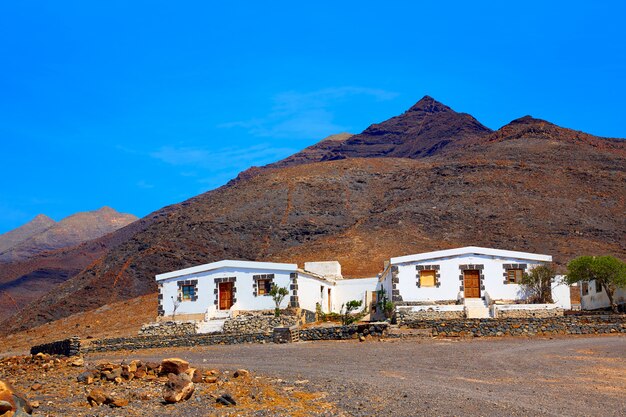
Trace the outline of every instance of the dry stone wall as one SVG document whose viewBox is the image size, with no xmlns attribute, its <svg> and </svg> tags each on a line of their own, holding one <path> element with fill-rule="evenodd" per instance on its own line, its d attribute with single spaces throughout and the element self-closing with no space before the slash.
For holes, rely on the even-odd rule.
<svg viewBox="0 0 626 417">
<path fill-rule="evenodd" d="M 57 341 L 45 344 L 38 345 L 31 347 L 30 351 L 31 355 L 35 355 L 38 353 L 42 353 L 56 355 L 70 356 L 74 356 L 79 354 L 81 350 L 81 343 L 79 337 L 73 337 L 71 338 Z"/>
<path fill-rule="evenodd" d="M 538 309 L 534 310 L 524 309 L 515 309 L 497 310 L 497 319 L 520 318 L 546 318 L 563 316 L 565 311 L 561 308 L 555 308 L 553 309 Z"/>
<path fill-rule="evenodd" d="M 387 335 L 388 327 L 388 323 L 382 322 L 380 323 L 359 324 L 343 326 L 337 326 L 313 327 L 302 329 L 301 328 L 299 336 L 301 341 L 322 340 L 340 340 L 355 339 L 362 335 L 363 336 L 369 336 L 382 337 Z"/>
<path fill-rule="evenodd" d="M 248 343 L 268 343 L 273 341 L 273 335 L 270 333 L 257 333 L 253 334 L 200 334 L 184 336 L 167 337 L 155 336 L 105 339 L 93 341 L 81 351 L 85 353 L 122 350 L 134 350 L 156 348 L 185 347 L 215 345 L 239 344 Z"/>
<path fill-rule="evenodd" d="M 275 327 L 287 327 L 295 325 L 300 321 L 299 317 L 292 315 L 285 315 L 283 314 L 279 317 L 275 317 L 273 313 L 259 314 L 241 314 L 225 321 L 223 331 L 228 334 L 237 333 L 249 333 L 272 332 Z"/>
<path fill-rule="evenodd" d="M 543 318 L 479 319 L 416 321 L 405 327 L 416 329 L 431 329 L 433 336 L 469 336 L 478 337 L 501 336 L 527 336 L 561 334 L 591 334 L 626 333 L 626 315 L 609 315 L 605 316 L 571 316 Z"/>
<path fill-rule="evenodd" d="M 399 325 L 411 327 L 414 322 L 425 321 L 444 320 L 465 319 L 465 310 L 453 311 L 405 311 L 399 310 L 396 314 L 396 320 Z"/>
<path fill-rule="evenodd" d="M 157 336 L 166 337 L 175 336 L 192 335 L 197 333 L 197 326 L 196 322 L 188 322 L 167 321 L 161 322 L 150 323 L 143 325 L 139 332 L 139 336 Z"/>
</svg>

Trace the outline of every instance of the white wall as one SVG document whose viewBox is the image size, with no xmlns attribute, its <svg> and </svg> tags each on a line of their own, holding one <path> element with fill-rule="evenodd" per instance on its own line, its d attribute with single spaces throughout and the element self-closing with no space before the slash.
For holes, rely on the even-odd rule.
<svg viewBox="0 0 626 417">
<path fill-rule="evenodd" d="M 504 264 L 527 264 L 528 270 L 539 264 L 538 262 L 514 258 L 505 258 L 483 255 L 470 254 L 398 264 L 398 272 L 399 282 L 397 286 L 404 301 L 429 301 L 458 300 L 460 288 L 463 281 L 458 278 L 462 273 L 458 266 L 466 264 L 483 265 L 484 284 L 485 290 L 481 290 L 481 297 L 486 291 L 492 300 L 509 300 L 526 298 L 522 286 L 518 284 L 504 284 Z M 439 265 L 440 287 L 417 287 L 417 265 Z"/>
<path fill-rule="evenodd" d="M 378 277 L 372 278 L 346 279 L 336 281 L 335 289 L 334 302 L 337 307 L 341 310 L 341 306 L 349 301 L 355 300 L 359 300 L 363 302 L 362 306 L 365 307 L 368 303 L 366 299 L 366 295 L 367 291 L 376 291 L 378 282 Z"/>
<path fill-rule="evenodd" d="M 308 271 L 327 278 L 340 279 L 342 278 L 341 266 L 338 261 L 321 261 L 317 262 L 304 262 L 304 270 Z"/>
<path fill-rule="evenodd" d="M 301 273 L 299 273 L 298 280 L 298 295 L 300 308 L 315 312 L 316 310 L 316 303 L 319 303 L 324 313 L 329 313 L 334 310 L 331 299 L 331 310 L 328 309 L 328 289 L 331 288 L 331 298 L 334 290 L 332 284 L 327 281 L 319 279 L 315 277 Z"/>
<path fill-rule="evenodd" d="M 197 279 L 197 301 L 181 301 L 175 314 L 204 314 L 208 308 L 214 305 L 215 295 L 214 291 L 217 287 L 214 281 L 215 278 L 221 278 L 236 277 L 234 297 L 237 301 L 230 310 L 259 310 L 272 309 L 276 306 L 270 296 L 254 296 L 253 275 L 262 274 L 274 274 L 274 285 L 290 289 L 290 272 L 282 270 L 235 268 L 230 267 L 166 279 L 161 281 L 163 298 L 162 305 L 165 316 L 171 316 L 173 312 L 173 303 L 172 296 L 175 300 L 178 295 L 178 281 Z M 283 301 L 280 307 L 285 308 L 289 303 L 289 294 Z"/>
<path fill-rule="evenodd" d="M 596 288 L 595 281 L 589 281 L 589 291 L 588 295 L 582 296 L 582 285 L 579 286 L 581 291 L 581 308 L 585 310 L 590 310 L 606 308 L 610 307 L 610 303 L 606 291 L 596 292 Z M 626 288 L 621 288 L 616 291 L 614 297 L 614 301 L 618 304 L 622 304 L 626 303 Z"/>
<path fill-rule="evenodd" d="M 555 277 L 555 278 L 552 284 L 552 294 L 553 302 L 563 309 L 567 310 L 571 310 L 571 297 L 570 288 L 567 284 L 563 282 L 563 276 L 559 275 Z"/>
</svg>

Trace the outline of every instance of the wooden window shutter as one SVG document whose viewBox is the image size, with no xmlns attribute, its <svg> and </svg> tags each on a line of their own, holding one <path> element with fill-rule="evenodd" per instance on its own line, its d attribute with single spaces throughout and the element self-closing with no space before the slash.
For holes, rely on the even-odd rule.
<svg viewBox="0 0 626 417">
<path fill-rule="evenodd" d="M 420 287 L 431 287 L 435 286 L 435 283 L 436 271 L 432 270 L 422 270 L 424 271 L 420 271 Z"/>
</svg>

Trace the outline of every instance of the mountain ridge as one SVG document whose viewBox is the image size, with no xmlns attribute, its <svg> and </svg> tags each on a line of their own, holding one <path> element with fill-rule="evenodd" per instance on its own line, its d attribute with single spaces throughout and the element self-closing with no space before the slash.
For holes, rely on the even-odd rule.
<svg viewBox="0 0 626 417">
<path fill-rule="evenodd" d="M 120 213 L 109 207 L 105 206 L 97 210 L 75 213 L 57 222 L 52 223 L 47 227 L 37 233 L 31 235 L 3 251 L 0 251 L 0 262 L 21 261 L 43 252 L 74 246 L 83 242 L 97 238 L 116 230 L 136 220 L 136 216 L 129 214 Z M 45 220 L 48 216 L 39 218 Z"/>
<path fill-rule="evenodd" d="M 400 154 L 412 156 L 393 157 L 389 152 L 376 153 L 381 141 L 374 137 L 371 145 L 363 142 L 368 136 L 350 144 L 355 135 L 325 142 L 324 147 L 337 142 L 345 157 L 316 161 L 304 158 L 279 166 L 255 167 L 245 171 L 227 185 L 160 210 L 136 222 L 116 244 L 90 266 L 52 290 L 28 310 L 4 323 L 14 331 L 103 305 L 156 291 L 155 274 L 224 258 L 297 262 L 319 259 L 340 259 L 346 276 L 370 276 L 378 272 L 387 257 L 456 246 L 479 245 L 553 254 L 559 264 L 580 253 L 626 255 L 621 239 L 626 232 L 619 220 L 625 209 L 624 183 L 626 176 L 622 142 L 614 142 L 553 125 L 527 120 L 507 124 L 496 132 L 472 123 L 473 117 L 462 116 L 445 106 L 426 100 L 416 108 L 379 125 L 406 132 L 409 144 L 427 138 L 418 148 L 397 149 Z M 440 126 L 444 119 L 424 121 L 424 105 L 438 115 L 453 115 L 456 125 Z M 422 135 L 423 125 L 442 133 L 438 143 Z M 459 126 L 463 127 L 459 140 L 450 146 L 450 134 Z M 315 148 L 311 159 L 320 158 L 325 149 Z M 446 142 L 434 152 L 424 152 L 431 146 Z M 411 112 L 420 117 L 398 118 Z M 396 145 L 405 145 L 407 140 L 399 139 Z"/>
<path fill-rule="evenodd" d="M 39 214 L 28 222 L 14 229 L 8 231 L 0 235 L 0 254 L 3 252 L 8 250 L 16 245 L 33 236 L 46 230 L 57 222 L 43 214 Z"/>
</svg>

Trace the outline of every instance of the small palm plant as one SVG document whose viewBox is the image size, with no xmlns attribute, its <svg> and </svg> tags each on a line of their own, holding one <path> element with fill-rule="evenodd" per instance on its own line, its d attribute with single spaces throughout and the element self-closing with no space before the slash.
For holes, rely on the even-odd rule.
<svg viewBox="0 0 626 417">
<path fill-rule="evenodd" d="M 273 285 L 269 293 L 276 305 L 275 310 L 275 317 L 280 317 L 280 306 L 285 297 L 289 294 L 288 290 L 286 288 Z"/>
</svg>

